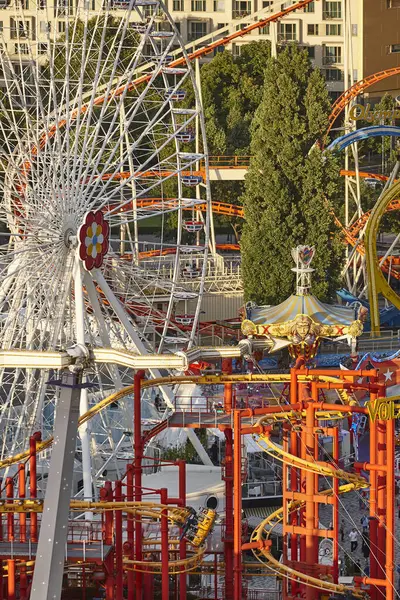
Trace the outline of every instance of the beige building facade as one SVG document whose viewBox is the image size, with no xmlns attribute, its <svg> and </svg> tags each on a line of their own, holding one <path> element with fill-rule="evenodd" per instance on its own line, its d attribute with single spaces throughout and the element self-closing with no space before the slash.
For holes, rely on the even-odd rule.
<svg viewBox="0 0 400 600">
<path fill-rule="evenodd" d="M 314 65 L 320 68 L 326 80 L 329 91 L 333 100 L 353 83 L 373 73 L 400 65 L 400 0 L 314 0 L 307 7 L 292 14 L 277 23 L 272 23 L 235 41 L 229 48 L 235 54 L 239 54 L 243 45 L 256 40 L 270 40 L 275 50 L 285 44 L 294 42 L 307 49 Z M 44 60 L 49 40 L 63 33 L 68 12 L 74 11 L 77 0 L 4 0 L 0 0 L 0 34 L 11 59 L 23 64 L 42 56 Z M 200 38 L 217 31 L 230 23 L 242 20 L 258 11 L 264 11 L 263 15 L 276 12 L 293 4 L 295 0 L 284 2 L 273 0 L 166 0 L 167 6 L 180 32 L 185 43 L 194 43 Z M 378 97 L 386 91 L 397 95 L 400 91 L 400 76 L 380 81 L 369 90 L 371 97 Z M 114 8 L 126 8 L 130 3 L 126 0 L 83 0 L 84 8 L 98 15 L 105 1 L 112 2 Z"/>
</svg>

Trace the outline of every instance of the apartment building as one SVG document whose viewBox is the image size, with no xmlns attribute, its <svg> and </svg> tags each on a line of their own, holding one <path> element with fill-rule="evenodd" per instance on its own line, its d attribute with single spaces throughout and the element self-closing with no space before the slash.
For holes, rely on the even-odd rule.
<svg viewBox="0 0 400 600">
<path fill-rule="evenodd" d="M 400 65 L 400 0 L 314 0 L 305 8 L 290 15 L 278 23 L 272 23 L 235 41 L 230 48 L 235 54 L 240 54 L 243 44 L 256 40 L 269 40 L 277 48 L 294 41 L 306 49 L 315 66 L 319 67 L 324 74 L 331 97 L 335 98 L 354 81 L 359 80 L 372 73 Z M 67 14 L 74 10 L 77 0 L 4 0 L 0 0 L 0 34 L 10 56 L 20 63 L 29 60 L 29 52 L 33 52 L 35 58 L 46 54 L 49 37 L 53 38 L 63 33 Z M 255 12 L 264 10 L 266 14 L 294 4 L 295 0 L 280 3 L 275 0 L 164 0 L 185 42 L 193 42 Z M 400 91 L 400 77 L 394 77 L 378 83 L 369 90 L 371 97 L 379 97 L 386 91 L 397 95 Z M 104 0 L 83 0 L 85 5 L 94 15 L 103 10 Z M 124 0 L 106 0 L 113 2 L 114 7 L 122 9 L 129 4 Z M 345 83 L 345 72 L 349 78 Z"/>
<path fill-rule="evenodd" d="M 232 51 L 237 54 L 243 45 L 254 40 L 269 40 L 278 47 L 288 43 L 295 42 L 307 49 L 313 64 L 321 69 L 326 79 L 331 96 L 335 98 L 344 90 L 345 48 L 349 48 L 348 54 L 351 59 L 348 64 L 349 83 L 363 76 L 361 59 L 362 53 L 362 14 L 363 0 L 351 0 L 351 29 L 348 34 L 348 45 L 345 44 L 345 0 L 317 0 L 312 2 L 305 8 L 290 15 L 278 23 L 272 23 L 232 44 Z M 229 22 L 263 9 L 269 9 L 274 12 L 295 3 L 294 1 L 279 3 L 268 0 L 170 0 L 169 9 L 185 40 L 190 41 L 203 36 L 224 26 Z"/>
<path fill-rule="evenodd" d="M 362 62 L 363 66 L 363 76 L 367 76 L 378 72 L 400 66 L 400 0 L 364 0 L 362 29 L 363 33 Z M 382 96 L 385 92 L 395 96 L 400 95 L 400 76 L 394 76 L 380 81 L 369 88 L 369 95 L 372 99 Z"/>
</svg>

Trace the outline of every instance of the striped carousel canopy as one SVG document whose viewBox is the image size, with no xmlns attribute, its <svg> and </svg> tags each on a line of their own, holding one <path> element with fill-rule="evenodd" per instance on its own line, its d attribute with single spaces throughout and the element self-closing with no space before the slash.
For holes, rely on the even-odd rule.
<svg viewBox="0 0 400 600">
<path fill-rule="evenodd" d="M 275 306 L 246 307 L 246 318 L 258 325 L 279 324 L 294 320 L 299 315 L 306 315 L 312 319 L 315 323 L 322 325 L 343 325 L 350 326 L 357 318 L 357 308 L 336 306 L 322 303 L 314 295 L 292 295 L 279 305 Z"/>
</svg>

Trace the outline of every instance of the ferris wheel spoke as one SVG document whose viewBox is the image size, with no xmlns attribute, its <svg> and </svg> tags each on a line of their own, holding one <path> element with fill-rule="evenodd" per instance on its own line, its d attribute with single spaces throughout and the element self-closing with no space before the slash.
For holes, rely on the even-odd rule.
<svg viewBox="0 0 400 600">
<path fill-rule="evenodd" d="M 106 161 L 102 171 L 99 175 L 104 175 L 109 169 L 112 163 L 111 162 L 119 148 L 125 134 L 125 131 L 129 131 L 129 127 L 131 126 L 134 119 L 141 106 L 147 93 L 151 92 L 151 87 L 158 73 L 157 73 L 156 69 L 151 75 L 144 88 L 137 98 L 132 108 L 125 116 L 125 121 L 123 130 L 117 137 L 117 142 Z M 109 131 L 102 145 L 100 150 L 97 154 L 97 158 L 94 167 L 94 171 L 98 168 L 100 159 L 103 155 L 105 148 L 110 136 L 112 135 L 112 129 L 116 124 L 120 115 L 121 106 L 127 94 L 127 86 L 120 97 L 120 102 L 114 114 Z M 143 133 L 136 142 L 129 148 L 129 152 L 133 152 L 138 143 L 143 139 Z M 166 106 L 167 102 L 164 100 L 156 115 L 153 119 L 153 123 L 160 113 L 162 109 Z M 88 183 L 91 184 L 94 177 L 91 173 Z M 88 176 L 88 168 L 85 175 Z"/>
</svg>

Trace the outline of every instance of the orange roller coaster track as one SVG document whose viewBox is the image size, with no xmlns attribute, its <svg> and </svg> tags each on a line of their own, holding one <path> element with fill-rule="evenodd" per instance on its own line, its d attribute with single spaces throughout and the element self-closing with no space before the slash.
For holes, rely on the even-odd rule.
<svg viewBox="0 0 400 600">
<path fill-rule="evenodd" d="M 394 67 L 394 68 L 378 72 L 368 76 L 357 82 L 342 94 L 333 104 L 331 113 L 329 117 L 329 123 L 325 138 L 326 139 L 333 126 L 335 121 L 344 109 L 355 98 L 371 86 L 381 81 L 393 76 L 400 75 L 400 67 Z"/>
</svg>

